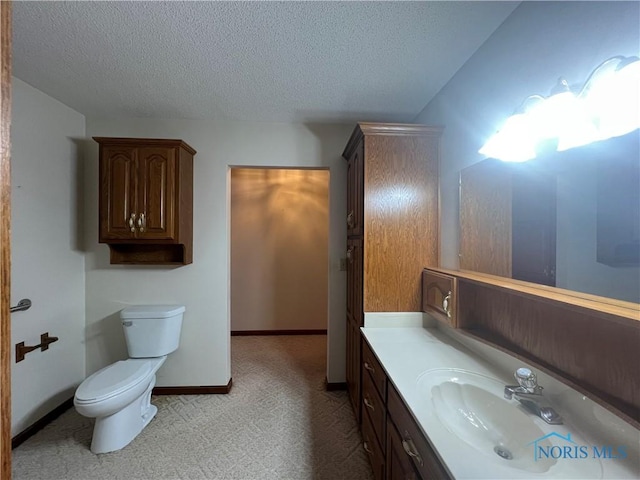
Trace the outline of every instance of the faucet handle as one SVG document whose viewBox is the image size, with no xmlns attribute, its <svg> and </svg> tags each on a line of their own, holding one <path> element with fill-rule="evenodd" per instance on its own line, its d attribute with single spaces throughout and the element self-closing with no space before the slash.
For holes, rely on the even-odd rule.
<svg viewBox="0 0 640 480">
<path fill-rule="evenodd" d="M 538 386 L 537 379 L 536 375 L 528 368 L 521 367 L 516 370 L 514 376 L 520 386 L 526 389 L 532 393 L 537 390 L 541 390 L 541 387 Z"/>
</svg>

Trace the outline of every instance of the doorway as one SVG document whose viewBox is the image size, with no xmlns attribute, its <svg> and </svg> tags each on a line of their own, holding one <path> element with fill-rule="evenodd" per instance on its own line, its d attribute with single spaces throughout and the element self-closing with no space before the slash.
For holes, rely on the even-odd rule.
<svg viewBox="0 0 640 480">
<path fill-rule="evenodd" d="M 232 335 L 263 334 L 326 333 L 328 320 L 328 266 L 329 198 L 329 169 L 258 168 L 232 167 L 230 178 L 230 302 Z"/>
</svg>

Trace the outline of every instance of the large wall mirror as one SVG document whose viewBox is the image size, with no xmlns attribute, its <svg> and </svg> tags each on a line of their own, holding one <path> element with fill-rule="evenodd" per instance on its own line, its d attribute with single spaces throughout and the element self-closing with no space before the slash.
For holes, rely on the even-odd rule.
<svg viewBox="0 0 640 480">
<path fill-rule="evenodd" d="M 460 176 L 460 269 L 502 276 L 640 304 L 640 130 L 623 136 L 560 152 L 539 153 L 536 158 L 524 163 L 510 163 L 490 158 L 464 169 Z"/>
</svg>

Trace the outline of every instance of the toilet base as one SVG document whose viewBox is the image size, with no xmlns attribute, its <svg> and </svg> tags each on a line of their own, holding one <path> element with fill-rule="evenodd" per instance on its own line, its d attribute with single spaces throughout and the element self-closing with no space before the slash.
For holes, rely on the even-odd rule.
<svg viewBox="0 0 640 480">
<path fill-rule="evenodd" d="M 154 375 L 145 392 L 121 410 L 109 416 L 97 418 L 95 422 L 91 447 L 92 453 L 106 453 L 119 450 L 123 448 L 127 445 L 145 428 L 157 412 L 157 407 L 150 404 L 151 393 L 156 381 L 156 376 Z"/>
</svg>

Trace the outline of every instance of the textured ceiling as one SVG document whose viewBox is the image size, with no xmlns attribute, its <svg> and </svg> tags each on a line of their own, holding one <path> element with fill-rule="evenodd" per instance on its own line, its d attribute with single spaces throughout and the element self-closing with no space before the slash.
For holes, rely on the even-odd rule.
<svg viewBox="0 0 640 480">
<path fill-rule="evenodd" d="M 120 2 L 14 2 L 13 11 L 13 75 L 88 116 L 112 117 L 117 116 L 246 120 L 292 122 L 411 121 L 520 2 Z"/>
</svg>

